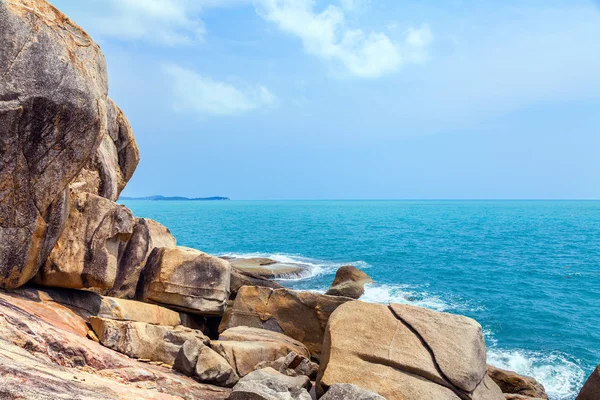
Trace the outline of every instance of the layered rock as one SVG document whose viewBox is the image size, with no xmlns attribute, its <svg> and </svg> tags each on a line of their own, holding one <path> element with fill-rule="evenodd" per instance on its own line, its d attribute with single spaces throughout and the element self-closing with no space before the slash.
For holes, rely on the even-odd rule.
<svg viewBox="0 0 600 400">
<path fill-rule="evenodd" d="M 205 336 L 201 332 L 180 326 L 175 327 L 149 324 L 143 322 L 123 321 L 94 317 L 89 317 L 90 323 L 101 344 L 111 349 L 126 355 L 132 358 L 159 361 L 168 365 L 172 365 L 183 344 L 189 340 L 196 340 L 202 343 L 209 344 L 209 339 Z"/>
<path fill-rule="evenodd" d="M 209 255 L 197 250 L 183 247 L 174 248 L 154 248 L 141 275 L 136 294 L 136 299 L 162 304 L 183 311 L 201 315 L 212 315 L 221 316 L 225 311 L 229 296 L 231 267 L 228 262 L 220 258 Z"/>
<path fill-rule="evenodd" d="M 70 195 L 70 211 L 66 226 L 50 255 L 36 277 L 35 282 L 40 285 L 67 288 L 109 288 L 113 287 L 117 275 L 120 246 L 124 245 L 130 238 L 133 228 L 134 220 L 131 212 L 125 207 L 99 196 L 90 193 L 73 191 Z"/>
<path fill-rule="evenodd" d="M 239 290 L 242 286 L 258 286 L 272 288 L 274 289 L 283 288 L 281 285 L 271 280 L 249 272 L 245 272 L 232 267 L 231 273 L 230 284 L 230 298 L 235 298 Z"/>
<path fill-rule="evenodd" d="M 228 400 L 311 400 L 311 397 L 306 388 L 310 387 L 310 382 L 307 377 L 290 377 L 279 373 L 271 368 L 264 369 L 255 371 L 241 379 L 234 388 Z"/>
<path fill-rule="evenodd" d="M 245 327 L 238 327 L 229 329 L 221 334 L 218 341 L 212 341 L 211 346 L 214 350 L 226 359 L 235 369 L 238 375 L 242 377 L 256 370 L 258 364 L 267 361 L 274 361 L 286 356 L 292 352 L 299 354 L 306 358 L 309 358 L 309 352 L 305 346 L 301 343 L 280 333 L 268 331 L 269 330 Z"/>
<path fill-rule="evenodd" d="M 576 400 L 600 400 L 600 366 L 598 366 L 587 379 Z"/>
<path fill-rule="evenodd" d="M 308 270 L 308 266 L 306 265 L 295 263 L 285 263 L 267 258 L 227 258 L 233 267 L 239 271 L 247 273 L 267 279 L 274 279 L 298 277 L 305 275 Z"/>
<path fill-rule="evenodd" d="M 168 229 L 159 223 L 150 219 L 142 218 L 136 218 L 131 237 L 121 255 L 119 262 L 119 266 L 115 280 L 114 286 L 106 292 L 107 295 L 116 297 L 131 298 L 135 297 L 136 289 L 141 273 L 151 253 L 154 248 L 172 248 L 176 247 L 176 240 Z"/>
<path fill-rule="evenodd" d="M 337 307 L 344 303 L 353 300 L 349 298 L 323 295 L 309 292 L 298 292 L 286 289 L 273 289 L 262 287 L 243 286 L 239 291 L 233 306 L 227 327 L 245 326 L 265 329 L 284 334 L 303 343 L 309 350 L 313 357 L 318 358 L 320 354 L 326 325 L 330 315 Z"/>
<path fill-rule="evenodd" d="M 189 340 L 184 343 L 177 356 L 173 368 L 195 378 L 201 382 L 213 384 L 226 387 L 232 387 L 238 382 L 239 377 L 232 367 L 225 359 L 203 343 L 197 340 Z"/>
<path fill-rule="evenodd" d="M 358 299 L 364 294 L 364 285 L 374 282 L 366 273 L 350 265 L 339 268 L 332 284 L 328 291 L 326 293 L 327 295 L 342 296 Z"/>
<path fill-rule="evenodd" d="M 20 286 L 33 277 L 56 243 L 63 229 L 68 213 L 68 185 L 94 156 L 111 121 L 105 60 L 99 48 L 83 30 L 44 0 L 9 0 L 0 2 L 0 120 L 0 287 L 13 288 Z"/>
<path fill-rule="evenodd" d="M 489 377 L 499 386 L 503 393 L 520 395 L 534 398 L 549 399 L 542 384 L 532 377 L 519 375 L 515 372 L 505 370 L 489 365 L 487 367 Z"/>
<path fill-rule="evenodd" d="M 322 360 L 317 385 L 317 392 L 322 395 L 335 383 L 348 383 L 356 385 L 390 399 L 396 398 L 454 400 L 500 400 L 504 398 L 499 388 L 487 375 L 485 359 L 485 345 L 479 324 L 466 317 L 432 311 L 411 306 L 393 304 L 386 306 L 355 301 L 342 305 L 331 315 L 324 340 Z"/>
</svg>

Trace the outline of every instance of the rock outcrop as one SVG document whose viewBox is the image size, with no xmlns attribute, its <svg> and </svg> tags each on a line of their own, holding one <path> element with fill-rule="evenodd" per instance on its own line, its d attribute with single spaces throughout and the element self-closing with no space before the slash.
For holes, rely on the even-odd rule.
<svg viewBox="0 0 600 400">
<path fill-rule="evenodd" d="M 326 294 L 329 295 L 349 297 L 355 299 L 360 298 L 364 293 L 364 285 L 374 282 L 366 273 L 350 265 L 341 267 L 337 270 L 336 275 L 332 284 Z"/>
<path fill-rule="evenodd" d="M 416 400 L 438 399 L 443 400 L 504 400 L 499 388 L 487 375 L 485 346 L 480 325 L 466 317 L 432 311 L 412 306 L 392 304 L 387 306 L 354 301 L 340 306 L 330 317 L 324 341 L 322 358 L 317 385 L 317 392 L 322 395 L 335 383 L 350 383 L 374 392 L 386 398 L 408 398 Z"/>
<path fill-rule="evenodd" d="M 326 325 L 330 315 L 339 305 L 353 300 L 349 298 L 323 295 L 309 292 L 298 292 L 287 289 L 273 289 L 262 287 L 243 286 L 239 291 L 234 303 L 228 323 L 228 327 L 245 326 L 265 329 L 284 334 L 303 343 L 309 350 L 313 357 L 318 358 L 320 354 Z"/>
<path fill-rule="evenodd" d="M 306 274 L 309 266 L 296 263 L 285 263 L 267 258 L 225 258 L 231 263 L 232 267 L 239 271 L 247 273 L 267 279 L 275 279 L 300 277 Z"/>
<path fill-rule="evenodd" d="M 350 400 L 348 399 L 357 400 L 384 400 L 386 399 L 377 394 L 363 389 L 355 385 L 349 384 L 333 384 L 329 389 L 325 395 L 320 399 L 325 400 Z"/>
<path fill-rule="evenodd" d="M 239 377 L 231 366 L 225 359 L 203 343 L 197 340 L 190 340 L 184 343 L 177 356 L 173 368 L 180 371 L 189 376 L 194 377 L 201 382 L 213 384 L 225 387 L 232 387 L 239 381 Z"/>
<path fill-rule="evenodd" d="M 243 327 L 236 327 L 221 333 L 218 341 L 212 341 L 211 346 L 214 350 L 225 358 L 235 369 L 239 376 L 244 376 L 252 372 L 257 369 L 257 365 L 266 361 L 274 361 L 289 354 L 289 353 L 294 352 L 308 358 L 310 354 L 306 347 L 301 343 L 280 333 L 270 331 L 262 329 Z"/>
<path fill-rule="evenodd" d="M 117 274 L 120 247 L 128 241 L 133 230 L 134 220 L 131 212 L 125 207 L 99 196 L 85 192 L 72 191 L 70 195 L 70 211 L 66 226 L 53 250 L 35 278 L 37 284 L 47 286 L 69 288 L 113 288 Z"/>
<path fill-rule="evenodd" d="M 274 361 L 264 361 L 257 365 L 254 369 L 261 369 L 269 367 L 274 369 L 282 374 L 294 377 L 303 375 L 308 377 L 312 381 L 316 380 L 319 368 L 318 364 L 312 362 L 307 358 L 294 352 L 290 352 L 287 356 L 278 359 Z"/>
<path fill-rule="evenodd" d="M 489 365 L 487 367 L 489 377 L 499 386 L 499 387 L 503 393 L 520 395 L 534 398 L 549 399 L 542 384 L 532 377 L 519 375 L 515 372 L 505 370 Z"/>
<path fill-rule="evenodd" d="M 155 248 L 152 252 L 142 273 L 138 285 L 136 296 L 139 300 L 157 303 L 179 310 L 196 314 L 222 316 L 225 311 L 229 296 L 231 267 L 228 262 L 220 258 L 208 255 L 198 250 L 182 247 L 174 248 Z"/>
<path fill-rule="evenodd" d="M 118 269 L 114 286 L 105 293 L 110 296 L 126 298 L 130 299 L 135 297 L 137 285 L 142 271 L 146 264 L 147 260 L 154 248 L 172 248 L 176 247 L 176 240 L 168 229 L 157 222 L 150 219 L 142 218 L 136 218 L 131 237 L 127 243 L 120 257 Z"/>
<path fill-rule="evenodd" d="M 598 366 L 587 379 L 576 400 L 600 400 L 600 366 Z"/>
<path fill-rule="evenodd" d="M 235 299 L 239 290 L 243 286 L 258 286 L 271 288 L 276 289 L 283 288 L 283 286 L 271 280 L 249 272 L 245 272 L 232 267 L 231 273 L 230 286 L 230 298 Z"/>
<path fill-rule="evenodd" d="M 311 397 L 306 388 L 310 387 L 310 382 L 307 377 L 290 377 L 279 373 L 271 368 L 264 369 L 255 371 L 241 379 L 234 388 L 228 400 L 311 400 Z"/>
</svg>

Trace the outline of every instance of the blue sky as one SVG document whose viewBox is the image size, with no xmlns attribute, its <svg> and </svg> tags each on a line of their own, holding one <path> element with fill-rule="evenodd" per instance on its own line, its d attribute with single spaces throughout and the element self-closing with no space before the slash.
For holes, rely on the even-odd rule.
<svg viewBox="0 0 600 400">
<path fill-rule="evenodd" d="M 103 48 L 108 64 L 111 97 L 124 109 L 134 129 L 143 159 L 123 195 L 137 196 L 157 194 L 195 196 L 223 195 L 236 199 L 600 198 L 600 4 L 590 0 L 446 0 L 86 0 L 50 0 L 87 31 Z"/>
</svg>

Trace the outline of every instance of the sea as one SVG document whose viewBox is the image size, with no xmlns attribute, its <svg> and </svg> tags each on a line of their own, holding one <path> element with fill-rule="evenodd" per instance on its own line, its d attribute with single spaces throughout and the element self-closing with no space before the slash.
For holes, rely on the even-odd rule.
<svg viewBox="0 0 600 400">
<path fill-rule="evenodd" d="M 421 306 L 440 311 L 465 315 L 478 321 L 483 327 L 490 364 L 531 376 L 542 382 L 552 400 L 571 400 L 575 398 L 585 379 L 600 362 L 600 201 L 146 201 L 123 201 L 137 216 L 151 218 L 169 227 L 180 245 L 196 248 L 211 254 L 244 257 L 269 257 L 280 261 L 302 263 L 310 267 L 303 277 L 281 281 L 284 285 L 295 289 L 325 292 L 339 267 L 350 264 L 362 269 L 376 281 L 368 286 L 362 300 L 385 304 L 391 302 Z"/>
</svg>

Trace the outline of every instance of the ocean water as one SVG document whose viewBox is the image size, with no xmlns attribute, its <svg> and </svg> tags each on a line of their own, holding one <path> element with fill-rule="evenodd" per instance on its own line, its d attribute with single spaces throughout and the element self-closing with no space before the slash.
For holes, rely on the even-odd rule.
<svg viewBox="0 0 600 400">
<path fill-rule="evenodd" d="M 267 256 L 280 260 L 306 263 L 311 266 L 310 273 L 301 279 L 283 281 L 286 286 L 303 290 L 326 291 L 338 267 L 351 263 L 367 272 L 377 282 L 368 287 L 362 300 L 381 303 L 394 302 L 418 305 L 436 310 L 462 314 L 476 319 L 483 327 L 488 348 L 488 361 L 497 366 L 533 376 L 543 383 L 552 400 L 573 400 L 587 376 L 600 361 L 600 201 L 234 201 L 212 202 L 123 201 L 136 215 L 154 219 L 169 227 L 180 244 L 218 255 Z"/>
</svg>

